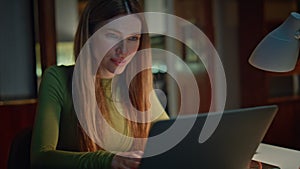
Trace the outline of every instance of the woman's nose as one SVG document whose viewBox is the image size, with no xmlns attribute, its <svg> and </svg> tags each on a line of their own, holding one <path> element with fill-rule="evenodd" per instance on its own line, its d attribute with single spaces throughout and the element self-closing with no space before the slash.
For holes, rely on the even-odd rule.
<svg viewBox="0 0 300 169">
<path fill-rule="evenodd" d="M 128 54 L 128 49 L 126 43 L 127 42 L 121 41 L 118 45 L 116 49 L 116 52 L 118 56 L 126 57 Z"/>
</svg>

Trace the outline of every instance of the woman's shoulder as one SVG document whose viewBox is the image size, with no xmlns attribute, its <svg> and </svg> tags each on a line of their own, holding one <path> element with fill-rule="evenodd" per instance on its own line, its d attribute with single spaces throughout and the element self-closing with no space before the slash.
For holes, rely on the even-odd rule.
<svg viewBox="0 0 300 169">
<path fill-rule="evenodd" d="M 74 67 L 73 65 L 69 66 L 60 65 L 62 66 L 60 66 L 54 65 L 49 67 L 48 67 L 43 74 L 44 77 L 44 75 L 46 76 L 48 75 L 53 76 L 60 79 L 62 78 L 65 79 L 65 78 L 68 79 L 70 77 L 72 77 Z"/>
<path fill-rule="evenodd" d="M 59 87 L 60 88 L 64 88 L 68 87 L 71 83 L 72 82 L 72 78 L 74 66 L 60 66 L 54 65 L 49 67 L 43 72 L 42 76 L 42 80 L 43 84 L 50 84 L 53 86 Z"/>
<path fill-rule="evenodd" d="M 45 73 L 61 73 L 59 74 L 64 73 L 72 73 L 74 68 L 74 65 L 67 66 L 63 65 L 58 65 L 60 66 L 56 65 L 53 65 L 49 67 L 45 70 Z"/>
</svg>

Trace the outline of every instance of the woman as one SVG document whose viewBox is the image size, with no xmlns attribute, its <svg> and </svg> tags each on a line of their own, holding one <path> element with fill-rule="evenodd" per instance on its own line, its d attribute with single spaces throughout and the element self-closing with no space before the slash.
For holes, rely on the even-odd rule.
<svg viewBox="0 0 300 169">
<path fill-rule="evenodd" d="M 142 71 L 135 76 L 130 83 L 129 88 L 129 96 L 132 107 L 131 108 L 122 96 L 126 91 L 121 85 L 117 86 L 118 91 L 116 97 L 112 97 L 112 79 L 120 77 L 122 83 L 126 78 L 137 65 L 137 61 L 133 64 L 131 60 L 136 57 L 139 57 L 139 64 L 145 64 L 151 58 L 147 52 L 143 53 L 141 57 L 137 55 L 138 51 L 149 48 L 149 38 L 147 34 L 141 33 L 146 31 L 146 25 L 142 16 L 133 16 L 127 20 L 121 20 L 117 22 L 113 21 L 129 14 L 142 12 L 140 6 L 136 0 L 90 0 L 81 17 L 74 41 L 74 50 L 75 56 L 85 60 L 84 52 L 80 53 L 86 43 L 93 35 L 97 35 L 97 42 L 94 46 L 112 46 L 105 54 L 100 64 L 95 77 L 95 91 L 96 101 L 102 116 L 107 123 L 116 131 L 122 135 L 122 137 L 117 137 L 106 130 L 107 126 L 100 120 L 95 127 L 101 131 L 92 131 L 92 133 L 97 133 L 100 141 L 94 138 L 89 130 L 95 128 L 92 124 L 79 118 L 75 111 L 72 96 L 72 79 L 74 66 L 55 66 L 48 68 L 45 72 L 40 86 L 39 95 L 38 107 L 32 139 L 31 150 L 31 162 L 32 168 L 54 169 L 61 168 L 82 169 L 86 168 L 91 169 L 95 168 L 106 169 L 122 169 L 137 168 L 143 153 L 144 141 L 136 141 L 130 138 L 146 138 L 150 127 L 149 117 L 154 113 L 159 112 L 162 108 L 157 99 L 152 99 L 150 105 L 148 100 L 152 89 L 152 75 L 151 70 L 146 70 Z M 157 116 L 156 120 L 167 119 L 168 117 L 165 112 Z M 122 109 L 118 109 L 115 105 L 116 100 Z M 103 29 L 103 25 L 111 22 L 113 22 Z M 85 113 L 84 116 L 89 116 L 89 113 Z M 145 113 L 138 116 L 137 113 Z"/>
</svg>

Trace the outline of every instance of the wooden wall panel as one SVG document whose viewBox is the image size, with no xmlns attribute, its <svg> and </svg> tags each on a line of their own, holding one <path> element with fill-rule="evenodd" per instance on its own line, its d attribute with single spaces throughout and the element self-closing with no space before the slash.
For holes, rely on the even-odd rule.
<svg viewBox="0 0 300 169">
<path fill-rule="evenodd" d="M 300 127 L 298 123 L 299 123 L 300 115 L 300 101 L 294 100 L 294 101 L 278 103 L 273 103 L 278 105 L 279 106 L 279 110 L 272 123 L 266 135 L 265 134 L 264 142 L 267 143 L 289 148 L 294 149 L 300 150 Z"/>
<path fill-rule="evenodd" d="M 1 156 L 0 161 L 0 168 L 2 169 L 6 169 L 10 146 L 13 139 L 19 132 L 26 128 L 29 128 L 33 126 L 34 118 L 36 110 L 36 102 L 31 103 L 16 105 L 1 105 L 0 108 L 0 131 L 1 135 L 0 144 L 0 152 Z"/>
<path fill-rule="evenodd" d="M 39 31 L 39 38 L 41 54 L 41 63 L 43 73 L 44 71 L 48 66 L 55 65 L 57 60 L 56 55 L 56 40 L 57 42 L 56 35 L 55 14 L 55 0 L 37 0 L 38 7 L 38 11 Z"/>
</svg>

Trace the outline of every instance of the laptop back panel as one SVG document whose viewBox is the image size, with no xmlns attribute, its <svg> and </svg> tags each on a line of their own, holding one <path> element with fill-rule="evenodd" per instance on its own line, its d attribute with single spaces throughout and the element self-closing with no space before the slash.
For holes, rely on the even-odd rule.
<svg viewBox="0 0 300 169">
<path fill-rule="evenodd" d="M 259 144 L 262 140 L 277 111 L 277 106 L 273 105 L 269 106 L 265 106 L 232 110 L 224 111 L 222 118 L 217 128 L 211 137 L 206 142 L 202 143 L 197 142 L 208 113 L 181 117 L 164 121 L 160 121 L 154 124 L 150 131 L 150 137 L 160 134 L 167 130 L 176 121 L 183 128 L 193 123 L 194 116 L 197 116 L 195 123 L 184 139 L 179 142 L 176 146 L 165 152 L 151 157 L 147 157 L 151 150 L 156 149 L 166 143 L 169 139 L 176 138 L 176 132 L 170 133 L 168 137 L 160 142 L 148 142 L 145 151 L 146 158 L 142 159 L 139 169 L 180 169 L 184 168 L 195 169 L 205 169 L 209 168 L 220 169 L 246 169 L 252 158 Z M 218 113 L 213 113 L 210 115 L 221 115 Z M 181 130 L 179 127 L 177 131 Z"/>
</svg>

